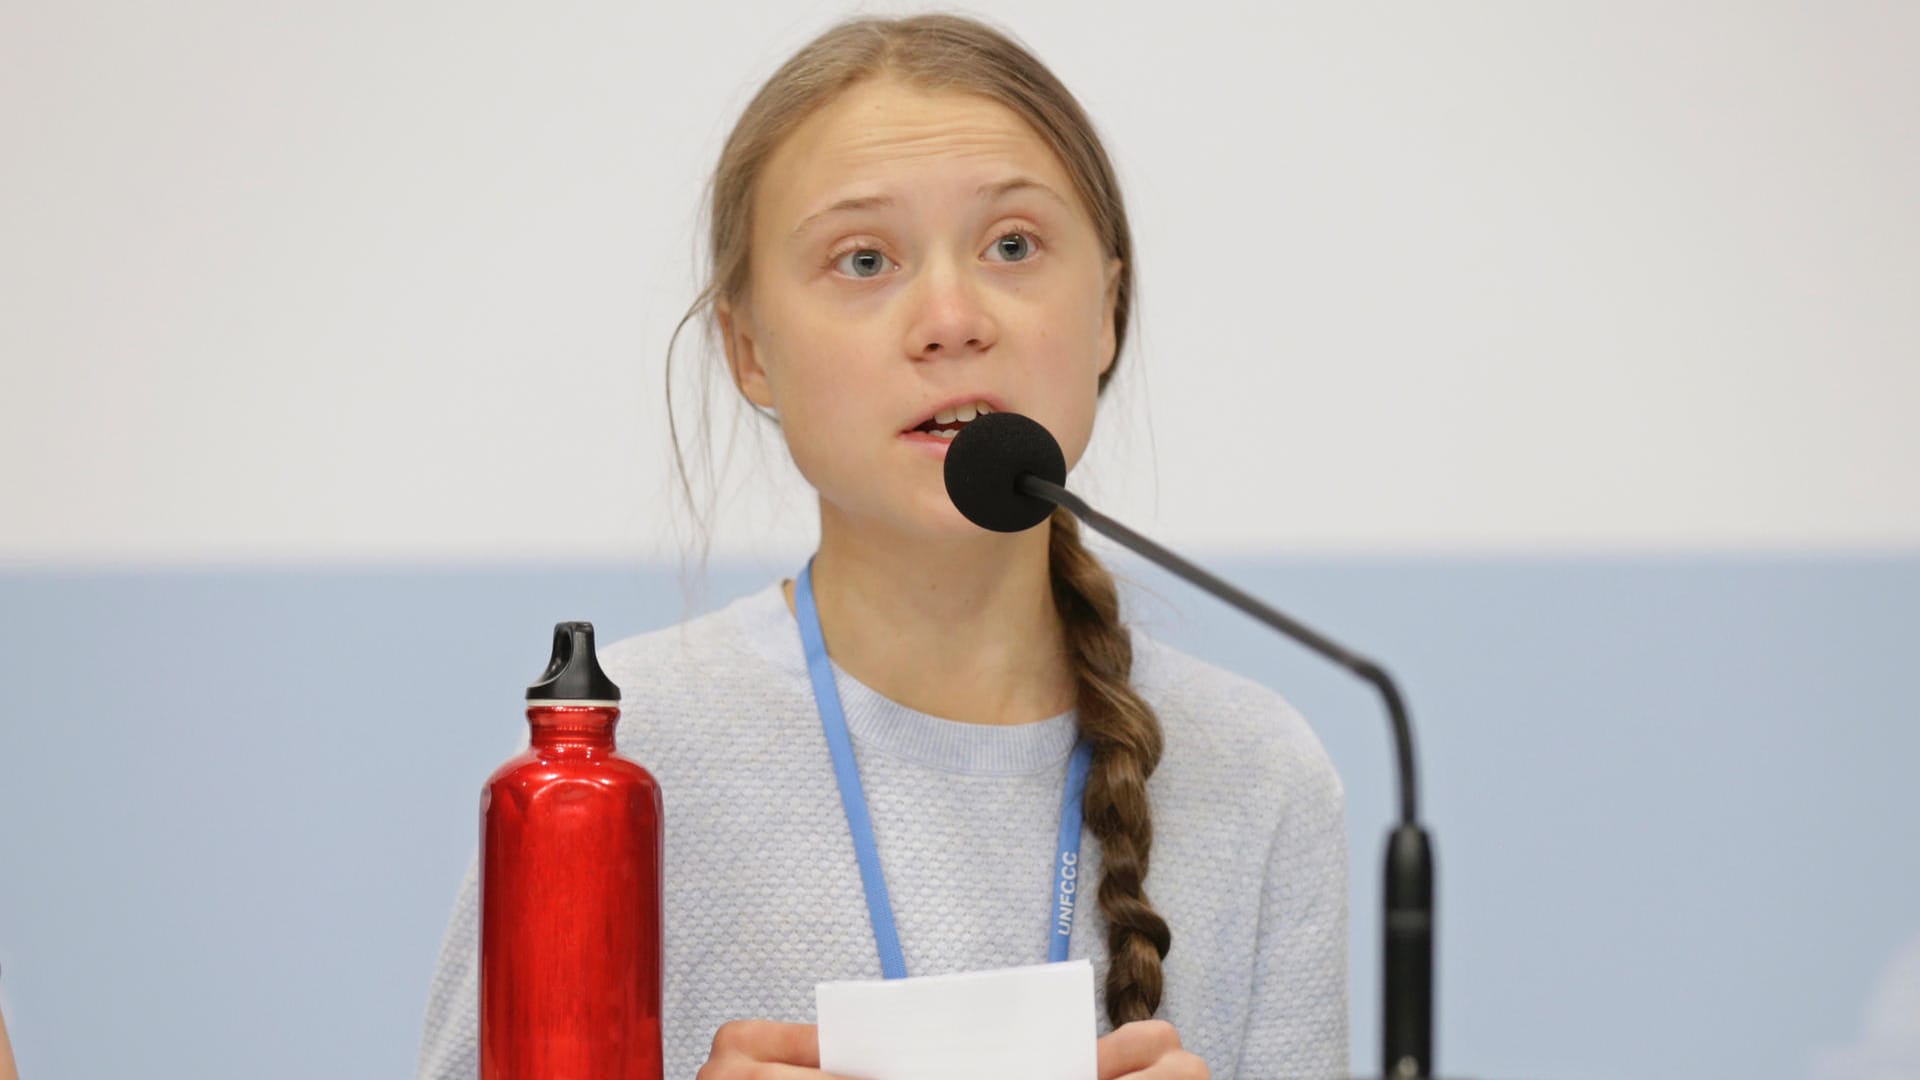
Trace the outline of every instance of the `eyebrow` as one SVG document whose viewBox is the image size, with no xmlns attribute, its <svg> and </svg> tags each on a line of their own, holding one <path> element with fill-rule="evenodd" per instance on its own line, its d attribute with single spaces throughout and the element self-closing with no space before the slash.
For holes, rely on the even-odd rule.
<svg viewBox="0 0 1920 1080">
<path fill-rule="evenodd" d="M 799 236 L 826 217 L 838 213 L 890 207 L 896 205 L 896 200 L 890 196 L 868 195 L 842 199 L 804 219 L 793 231 L 791 236 Z M 1062 206 L 1071 209 L 1067 201 L 1043 183 L 1030 177 L 1020 176 L 984 185 L 977 190 L 975 198 L 985 201 L 994 201 L 1018 191 L 1033 190 L 1051 199 Z"/>
</svg>

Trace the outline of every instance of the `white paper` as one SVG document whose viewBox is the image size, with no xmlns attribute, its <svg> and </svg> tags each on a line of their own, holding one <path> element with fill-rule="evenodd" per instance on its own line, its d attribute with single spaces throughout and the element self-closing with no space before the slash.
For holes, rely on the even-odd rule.
<svg viewBox="0 0 1920 1080">
<path fill-rule="evenodd" d="M 1083 959 L 1025 967 L 894 980 L 827 982 L 816 986 L 816 1014 L 822 1070 L 864 1080 L 1098 1080 L 1092 965 Z"/>
</svg>

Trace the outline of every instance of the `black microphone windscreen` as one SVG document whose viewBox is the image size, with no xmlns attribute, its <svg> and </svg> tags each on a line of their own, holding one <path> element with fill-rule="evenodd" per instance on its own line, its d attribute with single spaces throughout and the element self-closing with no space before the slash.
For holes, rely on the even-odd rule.
<svg viewBox="0 0 1920 1080">
<path fill-rule="evenodd" d="M 952 439 L 944 464 L 945 485 L 952 502 L 968 520 L 985 529 L 1008 533 L 1025 531 L 1048 519 L 1054 504 L 1019 490 L 1018 481 L 1026 473 L 1058 485 L 1065 483 L 1066 467 L 1061 446 L 1041 424 L 1021 414 L 993 411 L 970 422 Z"/>
</svg>

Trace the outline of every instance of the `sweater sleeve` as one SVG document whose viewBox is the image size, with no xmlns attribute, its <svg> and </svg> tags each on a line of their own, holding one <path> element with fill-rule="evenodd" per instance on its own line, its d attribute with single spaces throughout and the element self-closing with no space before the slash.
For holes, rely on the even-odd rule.
<svg viewBox="0 0 1920 1080">
<path fill-rule="evenodd" d="M 446 933 L 427 1002 L 416 1074 L 417 1080 L 474 1080 L 478 1077 L 479 929 L 477 853 L 469 864 L 460 887 Z"/>
<path fill-rule="evenodd" d="M 1317 740 L 1309 740 L 1310 750 L 1290 773 L 1282 814 L 1266 860 L 1250 1007 L 1236 1072 L 1241 1077 L 1312 1080 L 1348 1076 L 1348 920 L 1347 841 L 1341 780 Z"/>
</svg>

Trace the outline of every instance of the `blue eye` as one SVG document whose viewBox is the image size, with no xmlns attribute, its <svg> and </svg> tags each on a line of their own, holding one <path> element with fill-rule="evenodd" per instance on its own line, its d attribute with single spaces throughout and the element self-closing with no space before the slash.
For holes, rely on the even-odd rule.
<svg viewBox="0 0 1920 1080">
<path fill-rule="evenodd" d="M 851 276 L 859 278 L 870 278 L 878 275 L 889 261 L 885 255 L 875 249 L 863 248 L 850 251 L 840 256 L 835 265 Z"/>
<path fill-rule="evenodd" d="M 1039 245 L 1039 237 L 1022 229 L 1016 233 L 1005 233 L 992 244 L 1011 263 L 1022 263 L 1033 257 L 1033 248 Z"/>
</svg>

